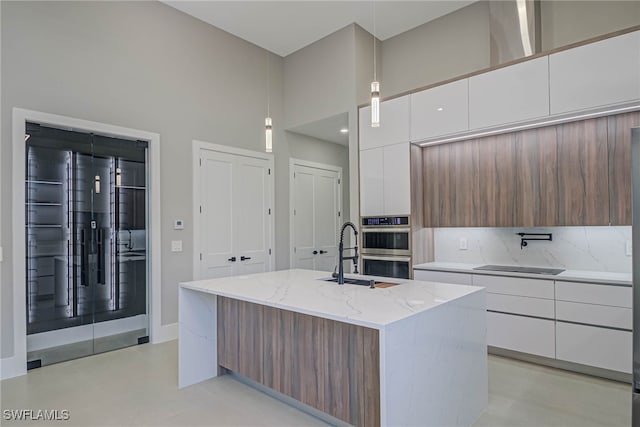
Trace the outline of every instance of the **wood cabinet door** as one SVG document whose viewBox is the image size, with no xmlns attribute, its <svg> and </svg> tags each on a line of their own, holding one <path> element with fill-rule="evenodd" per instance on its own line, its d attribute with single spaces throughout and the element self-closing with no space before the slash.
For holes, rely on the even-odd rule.
<svg viewBox="0 0 640 427">
<path fill-rule="evenodd" d="M 506 134 L 488 137 L 478 140 L 478 199 L 479 207 L 475 222 L 476 226 L 493 227 L 511 227 L 515 225 L 515 209 L 516 203 L 515 180 L 516 173 L 515 160 L 515 133 Z M 473 226 L 473 223 L 466 226 Z"/>
<path fill-rule="evenodd" d="M 424 227 L 437 227 L 441 226 L 440 219 L 440 205 L 444 197 L 448 197 L 442 187 L 444 175 L 442 174 L 449 165 L 440 163 L 440 151 L 445 149 L 447 145 L 437 145 L 423 148 L 422 155 L 422 166 L 420 178 L 422 182 L 423 199 L 422 197 Z"/>
<path fill-rule="evenodd" d="M 631 211 L 631 205 L 632 201 L 631 192 L 631 128 L 636 127 L 640 127 L 640 112 L 629 113 L 608 117 L 608 144 L 609 178 L 610 216 L 610 223 L 613 225 L 631 225 L 632 220 Z"/>
<path fill-rule="evenodd" d="M 559 207 L 559 225 L 604 225 L 609 223 L 609 193 L 607 151 L 607 117 L 557 125 L 558 147 L 558 185 Z"/>
<path fill-rule="evenodd" d="M 516 200 L 515 225 L 523 227 L 544 226 L 553 226 L 558 224 L 558 178 L 557 145 L 556 126 L 523 131 L 516 134 L 515 146 L 516 158 L 515 172 Z"/>
<path fill-rule="evenodd" d="M 463 227 L 476 226 L 479 213 L 478 188 L 478 150 L 477 139 L 428 147 L 423 150 L 424 227 Z"/>
</svg>

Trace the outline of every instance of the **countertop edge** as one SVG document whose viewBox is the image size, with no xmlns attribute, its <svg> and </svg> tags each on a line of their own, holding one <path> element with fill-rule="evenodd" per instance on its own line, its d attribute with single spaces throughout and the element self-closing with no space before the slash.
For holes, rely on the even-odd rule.
<svg viewBox="0 0 640 427">
<path fill-rule="evenodd" d="M 512 272 L 489 271 L 485 270 L 477 270 L 467 267 L 441 266 L 437 265 L 431 266 L 427 264 L 418 264 L 411 267 L 415 270 L 436 271 L 469 274 L 479 274 L 493 276 L 500 276 L 526 278 L 572 282 L 588 283 L 606 285 L 632 287 L 632 281 L 609 279 L 600 279 L 586 276 L 571 275 L 563 276 L 561 272 L 559 275 L 537 274 L 532 274 Z"/>
</svg>

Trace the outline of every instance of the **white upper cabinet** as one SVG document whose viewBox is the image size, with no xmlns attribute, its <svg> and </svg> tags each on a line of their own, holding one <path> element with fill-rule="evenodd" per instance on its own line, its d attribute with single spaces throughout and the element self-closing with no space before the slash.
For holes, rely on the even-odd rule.
<svg viewBox="0 0 640 427">
<path fill-rule="evenodd" d="M 468 79 L 464 79 L 419 92 L 410 95 L 411 127 L 411 141 L 415 142 L 435 137 L 469 130 L 468 99 Z"/>
<path fill-rule="evenodd" d="M 388 215 L 408 215 L 411 213 L 410 196 L 410 151 L 409 142 L 383 147 L 383 153 L 384 157 L 383 162 L 383 214 Z"/>
<path fill-rule="evenodd" d="M 545 117 L 549 115 L 548 57 L 546 56 L 470 77 L 469 82 L 469 129 L 476 129 Z"/>
<path fill-rule="evenodd" d="M 389 215 L 409 215 L 411 210 L 410 199 L 410 153 L 409 142 L 369 149 L 360 151 L 360 193 L 361 215 L 366 216 Z"/>
<path fill-rule="evenodd" d="M 376 128 L 371 128 L 371 106 L 359 109 L 359 148 L 362 150 L 405 142 L 409 141 L 409 95 L 382 102 L 380 108 L 380 126 Z"/>
<path fill-rule="evenodd" d="M 586 110 L 640 99 L 640 31 L 635 32 L 553 54 L 549 56 L 551 114 L 557 114 L 575 111 Z"/>
<path fill-rule="evenodd" d="M 383 214 L 383 164 L 384 148 L 380 147 L 372 149 L 360 151 L 360 195 L 361 215 L 366 216 L 371 216 Z"/>
</svg>

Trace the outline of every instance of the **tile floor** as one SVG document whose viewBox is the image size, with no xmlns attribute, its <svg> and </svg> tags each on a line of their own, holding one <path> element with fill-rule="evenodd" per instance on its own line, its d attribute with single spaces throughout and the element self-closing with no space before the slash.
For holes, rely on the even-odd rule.
<svg viewBox="0 0 640 427">
<path fill-rule="evenodd" d="M 53 365 L 30 371 L 28 375 L 3 381 L 0 385 L 1 409 L 67 409 L 71 413 L 68 421 L 50 422 L 8 422 L 0 417 L 0 425 L 120 426 L 146 425 L 153 426 L 325 426 L 323 422 L 227 377 L 220 377 L 181 390 L 177 390 L 177 341 L 156 345 L 148 344 Z M 489 356 L 489 406 L 474 426 L 629 426 L 631 422 L 631 385 L 598 379 L 498 357 Z"/>
</svg>

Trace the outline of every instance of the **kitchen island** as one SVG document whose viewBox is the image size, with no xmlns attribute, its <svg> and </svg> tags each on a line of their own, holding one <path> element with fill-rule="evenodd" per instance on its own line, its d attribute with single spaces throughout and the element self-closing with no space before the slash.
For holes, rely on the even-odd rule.
<svg viewBox="0 0 640 427">
<path fill-rule="evenodd" d="M 260 274 L 182 283 L 179 289 L 179 386 L 184 387 L 229 372 L 303 404 L 302 409 L 311 408 L 353 425 L 365 426 L 430 425 L 471 425 L 488 403 L 485 288 L 399 279 L 391 279 L 397 286 L 372 289 L 368 287 L 323 281 L 328 273 L 308 270 L 286 270 Z"/>
</svg>

